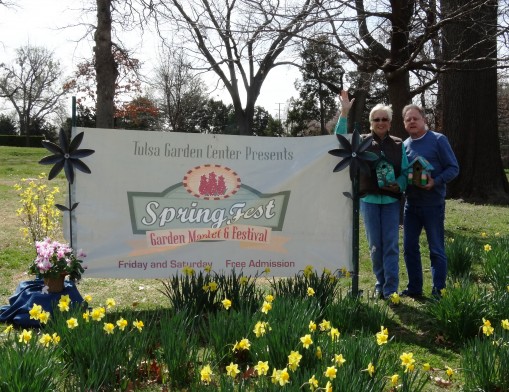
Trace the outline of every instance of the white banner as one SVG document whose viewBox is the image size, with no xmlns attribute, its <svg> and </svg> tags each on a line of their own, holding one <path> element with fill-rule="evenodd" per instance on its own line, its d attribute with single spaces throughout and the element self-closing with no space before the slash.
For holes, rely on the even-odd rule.
<svg viewBox="0 0 509 392">
<path fill-rule="evenodd" d="M 266 273 L 270 276 L 291 276 L 311 264 L 320 273 L 325 267 L 332 272 L 343 267 L 351 271 L 352 202 L 342 194 L 352 189 L 347 169 L 338 173 L 331 172 L 340 159 L 327 154 L 328 150 L 339 147 L 335 136 L 295 138 L 275 138 L 78 128 L 77 132 L 85 132 L 81 148 L 95 149 L 95 153 L 83 159 L 93 173 L 87 174 L 77 171 L 71 201 L 80 203 L 73 213 L 73 246 L 85 250 L 86 277 L 149 278 L 167 278 L 189 267 L 198 270 L 209 267 L 216 272 L 228 273 L 233 269 L 246 275 Z"/>
</svg>

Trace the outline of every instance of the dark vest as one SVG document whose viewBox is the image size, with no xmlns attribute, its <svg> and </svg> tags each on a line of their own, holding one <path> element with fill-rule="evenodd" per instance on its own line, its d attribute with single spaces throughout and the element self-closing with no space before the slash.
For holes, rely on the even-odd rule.
<svg viewBox="0 0 509 392">
<path fill-rule="evenodd" d="M 393 165 L 396 178 L 400 176 L 401 172 L 402 156 L 402 139 L 388 135 L 382 140 L 373 132 L 369 135 L 363 135 L 363 139 L 367 138 L 371 138 L 372 140 L 371 146 L 366 150 L 374 153 L 378 156 L 384 159 Z M 378 194 L 385 195 L 397 198 L 401 198 L 401 193 L 397 193 L 389 192 L 379 188 L 376 175 L 375 168 L 377 161 L 369 162 L 371 170 L 371 175 L 367 176 L 361 172 L 360 178 L 359 191 L 361 197 L 362 197 L 368 194 Z"/>
</svg>

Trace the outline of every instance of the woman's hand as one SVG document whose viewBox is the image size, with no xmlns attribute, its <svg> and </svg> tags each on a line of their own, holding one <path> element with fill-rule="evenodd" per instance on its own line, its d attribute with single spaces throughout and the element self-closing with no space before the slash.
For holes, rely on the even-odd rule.
<svg viewBox="0 0 509 392">
<path fill-rule="evenodd" d="M 348 92 L 347 90 L 341 90 L 340 97 L 339 95 L 339 99 L 341 106 L 341 117 L 347 117 L 348 113 L 351 108 L 353 103 L 355 100 L 355 98 L 349 99 Z"/>
</svg>

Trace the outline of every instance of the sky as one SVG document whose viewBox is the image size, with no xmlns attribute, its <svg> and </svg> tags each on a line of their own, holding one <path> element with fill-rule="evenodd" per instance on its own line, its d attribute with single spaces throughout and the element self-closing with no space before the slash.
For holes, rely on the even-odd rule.
<svg viewBox="0 0 509 392">
<path fill-rule="evenodd" d="M 85 27 L 79 25 L 87 16 L 80 11 L 83 3 L 96 3 L 91 0 L 7 0 L 17 6 L 8 8 L 0 6 L 0 62 L 10 62 L 14 57 L 16 48 L 27 44 L 44 47 L 54 52 L 55 58 L 59 60 L 64 71 L 64 75 L 71 75 L 74 71 L 77 64 L 91 57 L 93 42 L 90 37 L 81 39 L 85 32 Z M 257 101 L 257 105 L 262 106 L 275 118 L 282 117 L 289 99 L 298 95 L 294 87 L 294 82 L 299 76 L 298 71 L 285 67 L 278 67 L 270 72 L 265 81 L 260 95 Z M 149 35 L 145 36 L 142 42 L 138 34 L 126 34 L 122 39 L 134 52 L 134 56 L 143 62 L 144 71 L 149 72 L 151 64 L 155 63 L 155 55 L 158 51 L 156 40 Z M 226 92 L 215 91 L 211 94 L 211 98 L 220 99 L 227 103 L 232 102 Z M 211 89 L 213 85 L 211 75 L 209 84 Z"/>
</svg>

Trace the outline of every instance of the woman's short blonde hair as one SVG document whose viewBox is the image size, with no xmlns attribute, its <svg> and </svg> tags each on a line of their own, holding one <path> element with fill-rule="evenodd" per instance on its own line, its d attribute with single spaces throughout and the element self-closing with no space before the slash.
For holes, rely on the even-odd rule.
<svg viewBox="0 0 509 392">
<path fill-rule="evenodd" d="M 383 111 L 387 114 L 387 118 L 388 118 L 390 123 L 392 121 L 393 111 L 391 105 L 377 104 L 371 110 L 369 114 L 370 128 L 372 131 L 373 129 L 372 123 L 373 117 L 375 112 L 379 111 Z"/>
</svg>

